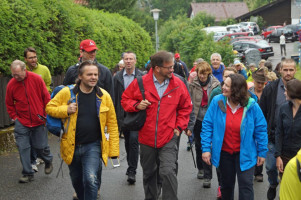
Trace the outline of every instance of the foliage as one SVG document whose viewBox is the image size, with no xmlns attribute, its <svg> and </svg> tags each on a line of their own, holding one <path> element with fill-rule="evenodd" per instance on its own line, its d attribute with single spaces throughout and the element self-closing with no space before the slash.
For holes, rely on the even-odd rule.
<svg viewBox="0 0 301 200">
<path fill-rule="evenodd" d="M 137 66 L 143 66 L 148 59 L 149 55 L 153 53 L 153 49 L 150 37 L 138 24 L 118 14 L 111 14 L 100 11 L 89 9 L 73 3 L 73 0 L 1 0 L 0 3 L 0 58 L 2 61 L 0 64 L 0 71 L 5 74 L 9 74 L 9 67 L 11 62 L 16 59 L 23 60 L 23 52 L 26 47 L 31 46 L 36 48 L 39 58 L 39 62 L 49 67 L 53 74 L 58 74 L 66 70 L 70 66 L 77 62 L 79 54 L 79 44 L 81 40 L 89 38 L 94 40 L 100 49 L 97 55 L 97 60 L 109 68 L 113 68 L 115 64 L 119 61 L 121 53 L 128 50 L 134 51 L 137 55 Z"/>
<path fill-rule="evenodd" d="M 275 0 L 244 0 L 248 6 L 250 10 L 251 11 L 263 6 L 270 3 L 274 1 L 277 1 Z"/>
<path fill-rule="evenodd" d="M 194 26 L 198 26 L 202 25 L 206 27 L 209 26 L 214 25 L 215 23 L 215 17 L 204 12 L 202 12 L 198 13 L 193 19 L 192 24 Z"/>
<path fill-rule="evenodd" d="M 263 18 L 262 16 L 256 16 L 257 18 L 257 24 L 261 30 L 265 27 L 266 27 L 266 22 Z"/>
<path fill-rule="evenodd" d="M 227 43 L 218 42 L 214 42 L 212 34 L 207 35 L 205 31 L 202 31 L 203 25 L 197 25 L 201 22 L 194 22 L 194 20 L 187 19 L 187 17 L 183 16 L 179 16 L 175 20 L 171 19 L 169 20 L 161 27 L 160 32 L 162 48 L 163 49 L 173 52 L 179 52 L 181 55 L 181 59 L 189 66 L 191 66 L 194 60 L 198 58 L 202 58 L 208 62 L 210 62 L 210 57 L 212 53 L 217 52 L 222 55 L 223 61 L 226 65 L 233 62 L 234 56 L 232 50 L 232 46 Z"/>
<path fill-rule="evenodd" d="M 88 4 L 88 7 L 96 9 L 102 10 L 102 9 L 109 12 L 123 12 L 129 9 L 132 9 L 136 3 L 136 0 L 113 0 L 115 1 L 109 0 L 87 0 Z"/>
<path fill-rule="evenodd" d="M 233 24 L 237 24 L 238 22 L 233 18 L 230 18 L 223 20 L 218 23 L 218 25 L 223 26 L 232 25 Z"/>
</svg>

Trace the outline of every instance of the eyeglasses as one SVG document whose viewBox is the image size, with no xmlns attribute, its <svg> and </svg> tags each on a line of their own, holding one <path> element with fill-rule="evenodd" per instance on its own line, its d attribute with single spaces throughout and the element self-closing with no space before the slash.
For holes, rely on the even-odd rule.
<svg viewBox="0 0 301 200">
<path fill-rule="evenodd" d="M 174 66 L 166 67 L 161 66 L 161 68 L 164 68 L 170 70 L 174 69 Z"/>
</svg>

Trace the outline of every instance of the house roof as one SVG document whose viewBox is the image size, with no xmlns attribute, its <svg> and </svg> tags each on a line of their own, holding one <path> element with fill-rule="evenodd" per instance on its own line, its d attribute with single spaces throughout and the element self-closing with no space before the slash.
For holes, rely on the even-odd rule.
<svg viewBox="0 0 301 200">
<path fill-rule="evenodd" d="M 252 11 L 236 17 L 236 20 L 240 20 L 244 19 L 249 18 L 252 16 L 258 15 L 260 12 L 264 12 L 264 11 L 269 9 L 280 3 L 287 1 L 285 0 L 277 0 L 258 8 Z"/>
<path fill-rule="evenodd" d="M 74 0 L 74 3 L 82 5 L 88 5 L 88 2 L 85 0 Z"/>
<path fill-rule="evenodd" d="M 191 3 L 190 9 L 188 15 L 189 13 L 189 17 L 191 17 L 191 15 L 196 16 L 201 11 L 211 15 L 215 17 L 215 21 L 219 21 L 224 20 L 228 18 L 235 18 L 239 16 L 243 15 L 249 12 L 249 10 L 245 2 L 211 2 L 209 3 Z"/>
</svg>

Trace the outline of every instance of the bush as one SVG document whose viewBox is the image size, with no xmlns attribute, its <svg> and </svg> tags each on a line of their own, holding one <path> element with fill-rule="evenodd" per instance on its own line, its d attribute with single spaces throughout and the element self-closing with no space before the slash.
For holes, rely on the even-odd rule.
<svg viewBox="0 0 301 200">
<path fill-rule="evenodd" d="M 147 32 L 134 22 L 117 14 L 111 14 L 100 11 L 89 9 L 73 3 L 73 0 L 1 0 L 0 3 L 0 58 L 2 61 L 0 64 L 0 73 L 9 74 L 9 67 L 12 61 L 16 59 L 23 60 L 23 52 L 26 47 L 31 46 L 36 48 L 39 58 L 39 62 L 49 67 L 53 75 L 59 74 L 75 63 L 79 55 L 79 44 L 82 39 L 93 39 L 99 48 L 97 55 L 97 60 L 109 68 L 113 68 L 120 58 L 121 53 L 128 50 L 134 51 L 137 55 L 137 66 L 143 66 L 148 59 L 150 54 L 154 52 L 150 37 Z"/>
<path fill-rule="evenodd" d="M 227 43 L 221 42 L 213 42 L 213 34 L 207 35 L 205 31 L 202 30 L 203 26 L 201 22 L 195 23 L 194 20 L 187 19 L 185 16 L 180 16 L 174 20 L 171 19 L 164 24 L 160 30 L 162 48 L 172 52 L 178 52 L 181 54 L 181 58 L 188 66 L 192 66 L 193 61 L 198 58 L 202 58 L 210 63 L 210 57 L 212 53 L 217 52 L 221 54 L 224 63 L 227 65 L 233 62 L 234 56 L 232 49 L 232 46 Z"/>
</svg>

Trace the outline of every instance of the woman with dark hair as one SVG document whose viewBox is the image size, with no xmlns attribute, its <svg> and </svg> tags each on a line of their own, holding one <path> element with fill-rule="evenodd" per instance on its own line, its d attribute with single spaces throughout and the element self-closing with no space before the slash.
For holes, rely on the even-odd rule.
<svg viewBox="0 0 301 200">
<path fill-rule="evenodd" d="M 189 91 L 191 95 L 191 99 L 193 104 L 196 121 L 193 129 L 195 142 L 196 158 L 197 166 L 198 170 L 197 179 L 204 179 L 203 186 L 205 188 L 211 188 L 212 170 L 212 165 L 207 165 L 202 159 L 201 139 L 200 134 L 202 127 L 202 122 L 208 107 L 208 100 L 213 89 L 219 86 L 220 82 L 212 74 L 212 70 L 210 66 L 207 62 L 203 61 L 196 65 L 196 70 L 197 76 L 193 78 L 189 86 Z M 192 131 L 188 130 L 187 132 L 189 136 Z"/>
<path fill-rule="evenodd" d="M 296 79 L 292 80 L 288 81 L 285 91 L 285 95 L 288 102 L 282 105 L 280 108 L 277 126 L 275 136 L 275 149 L 276 165 L 280 173 L 279 174 L 281 178 L 285 167 L 289 160 L 295 156 L 301 147 L 301 111 L 300 107 L 301 103 L 301 81 Z"/>
<path fill-rule="evenodd" d="M 212 163 L 215 167 L 219 167 L 221 174 L 221 188 L 222 198 L 228 200 L 232 200 L 234 196 L 235 181 L 237 176 L 239 191 L 239 200 L 250 200 L 254 199 L 253 182 L 253 177 L 255 165 L 259 166 L 264 163 L 267 151 L 268 138 L 267 137 L 267 125 L 263 114 L 259 106 L 253 98 L 249 97 L 249 93 L 247 88 L 247 84 L 244 77 L 238 74 L 230 74 L 225 80 L 222 89 L 223 93 L 214 97 L 207 111 L 202 125 L 201 140 L 203 154 L 202 158 L 208 165 Z"/>
</svg>

